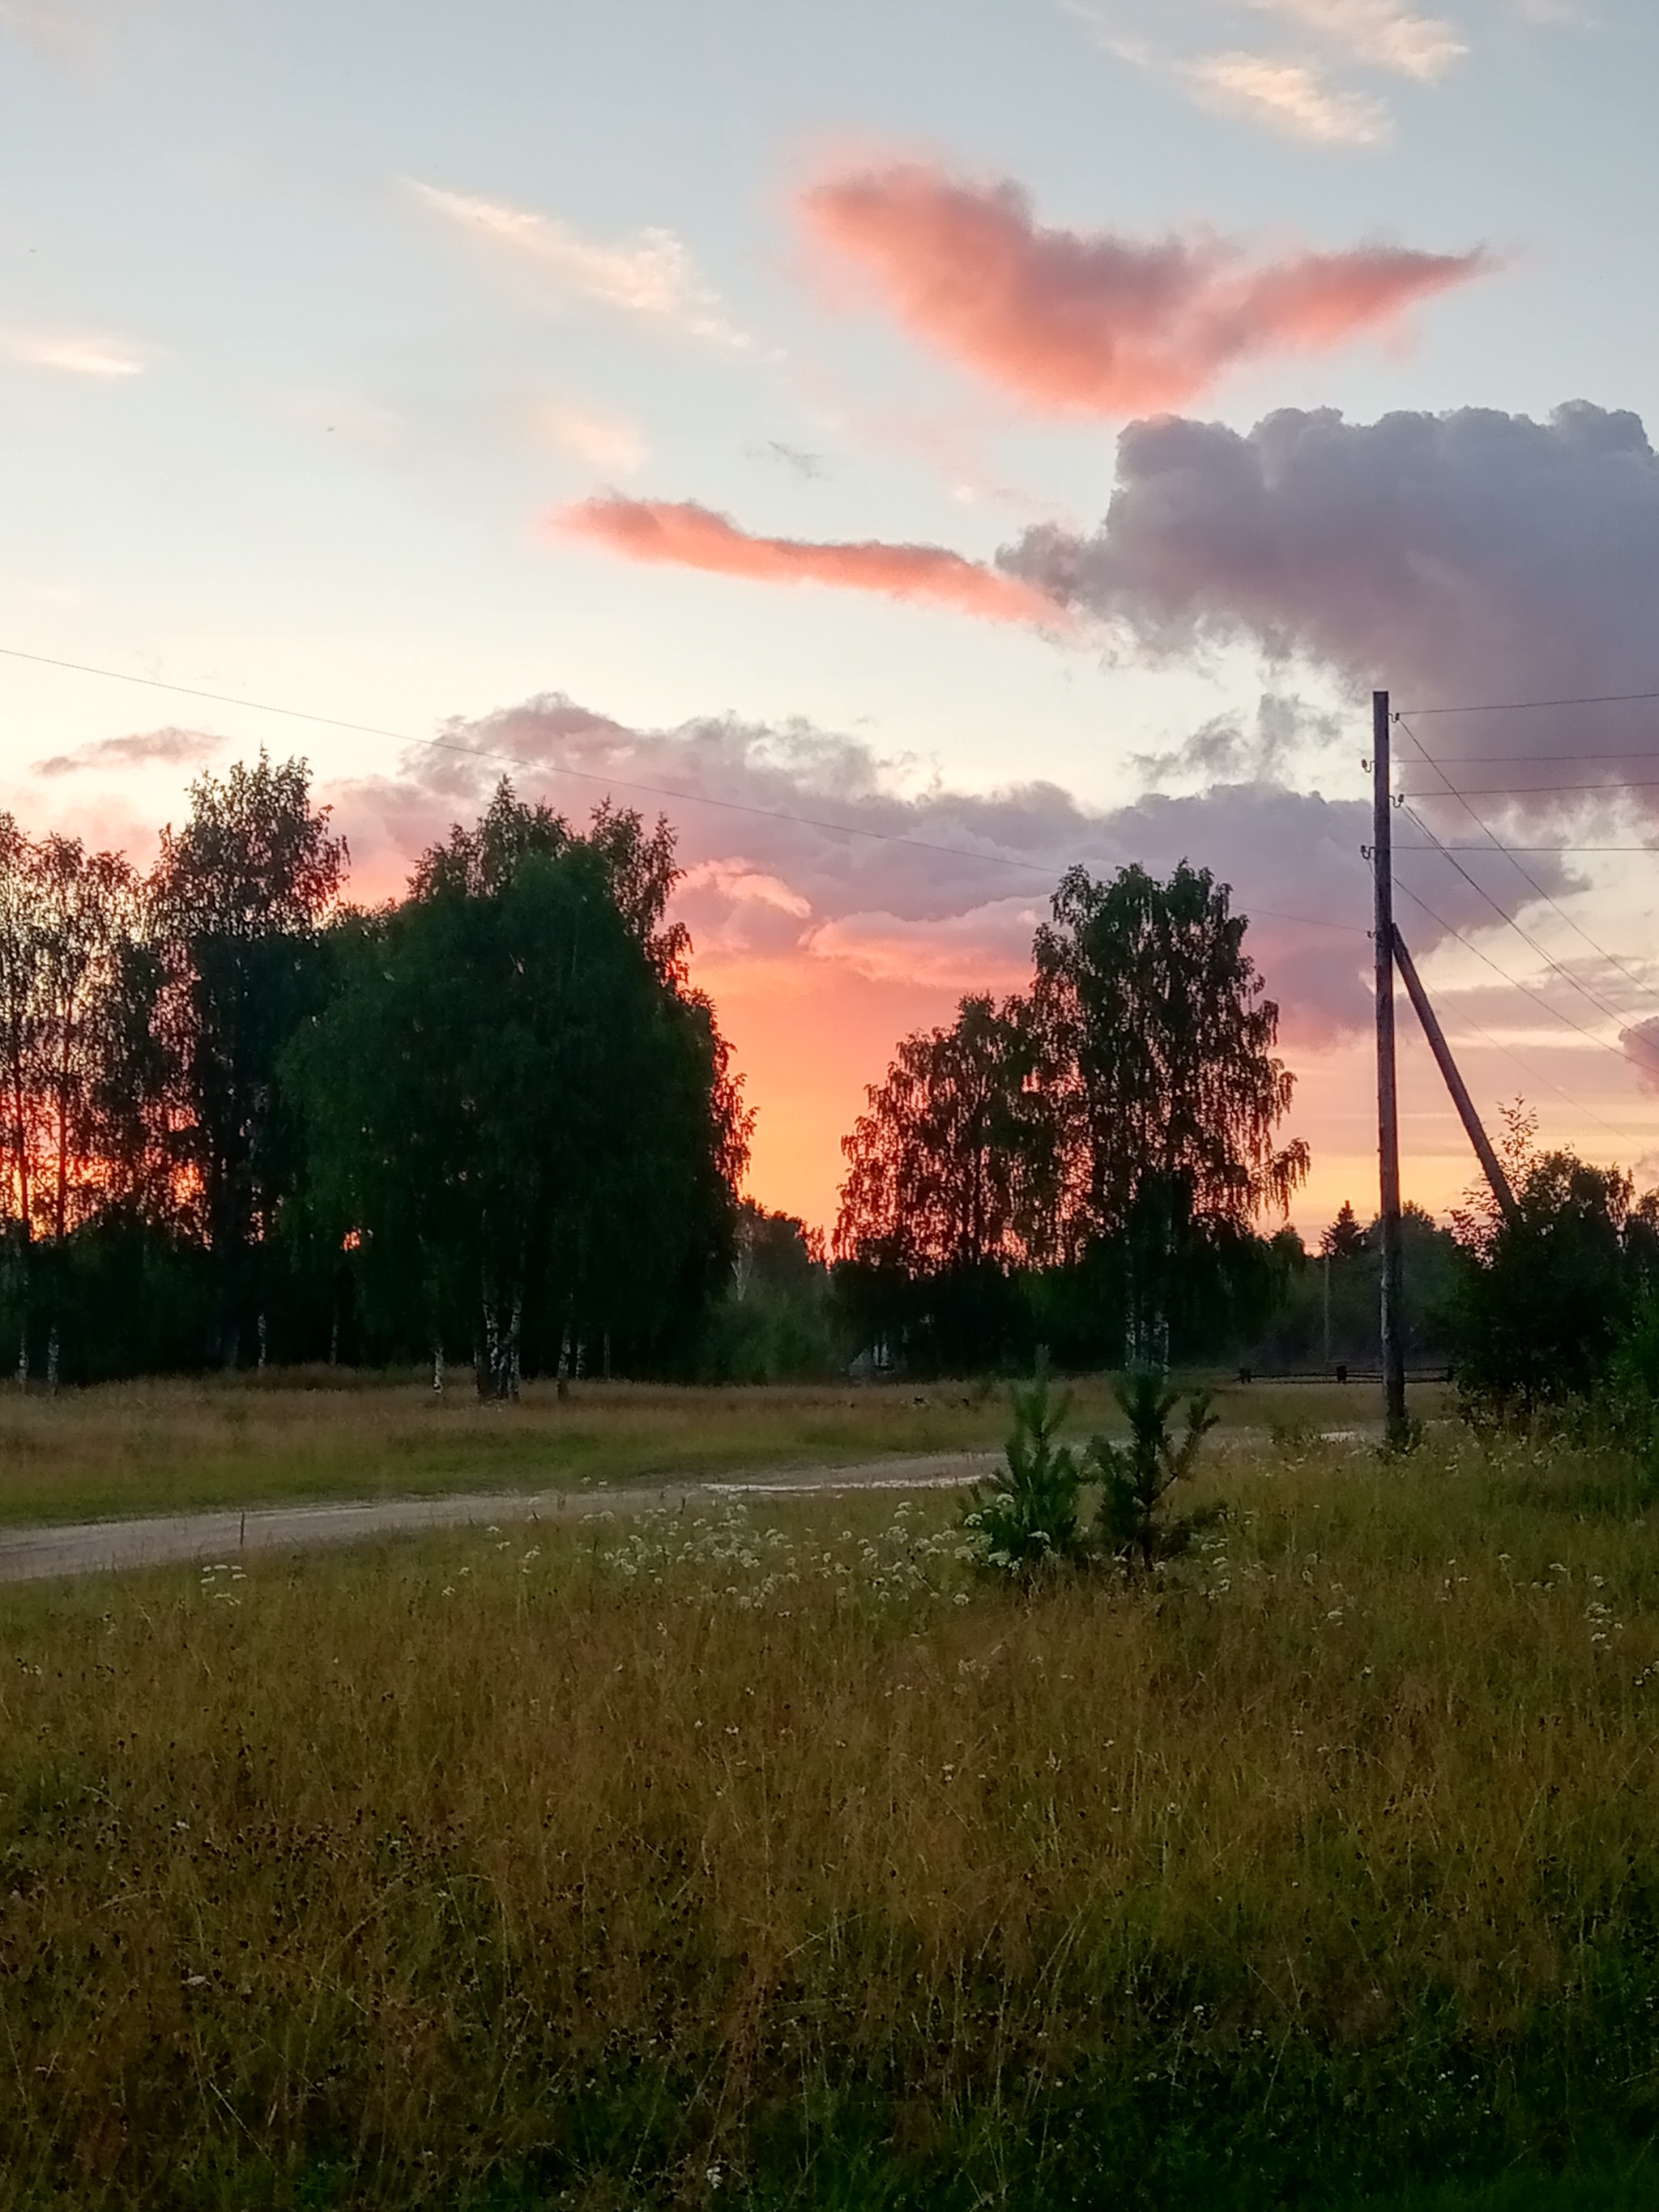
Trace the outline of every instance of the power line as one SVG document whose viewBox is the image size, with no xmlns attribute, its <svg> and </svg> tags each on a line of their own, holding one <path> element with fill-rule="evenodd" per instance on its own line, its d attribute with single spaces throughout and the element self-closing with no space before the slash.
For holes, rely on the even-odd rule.
<svg viewBox="0 0 1659 2212">
<path fill-rule="evenodd" d="M 1650 844 L 1599 845 L 1562 844 L 1542 846 L 1511 845 L 1495 839 L 1495 833 L 1487 831 L 1499 850 L 1508 854 L 1550 855 L 1565 856 L 1619 854 L 1659 858 L 1659 846 Z M 1492 845 L 1463 845 L 1443 842 L 1437 848 L 1449 853 L 1477 854 L 1492 850 Z M 1430 846 L 1395 845 L 1395 853 L 1437 849 Z M 1426 799 L 1441 794 L 1417 794 Z"/>
<path fill-rule="evenodd" d="M 1467 788 L 1449 786 L 1451 794 L 1457 797 L 1520 796 L 1589 792 L 1615 795 L 1625 791 L 1654 788 L 1659 779 L 1632 778 L 1589 782 L 1550 783 L 1519 783 Z M 1429 799 L 1441 795 L 1433 792 L 1407 793 L 1403 796 Z M 1553 765 L 1553 762 L 1545 761 L 1540 765 Z"/>
<path fill-rule="evenodd" d="M 1619 960 L 1591 937 L 1573 917 L 1569 915 L 1523 866 L 1515 852 L 1506 846 L 1467 800 L 1460 798 L 1460 803 L 1469 817 L 1485 834 L 1492 847 L 1510 859 L 1518 873 L 1536 896 L 1544 900 L 1599 957 L 1618 970 L 1639 992 L 1651 1002 L 1659 1003 L 1659 995 L 1640 978 L 1635 975 Z M 1439 775 L 1449 793 L 1454 789 L 1442 764 L 1431 754 L 1403 717 L 1397 715 L 1395 719 L 1426 763 Z M 1434 836 L 1413 812 L 1413 817 L 1432 840 Z M 1622 1021 L 1623 1015 L 1603 1001 L 1604 1011 L 1613 1012 Z M 1442 851 L 1449 850 L 1443 845 Z"/>
<path fill-rule="evenodd" d="M 1611 1053 L 1623 1062 L 1627 1057 L 1625 1048 L 1595 1034 L 1553 1005 L 1538 992 L 1512 975 L 1460 933 L 1454 932 L 1460 940 L 1513 988 L 1520 991 L 1547 1012 L 1600 1049 Z M 1522 938 L 1547 964 L 1571 984 L 1575 981 L 1522 930 L 1488 896 L 1466 872 L 1458 870 L 1477 891 Z M 1617 1011 L 1603 1006 L 1601 1010 L 1611 1013 L 1615 1019 L 1624 1021 L 1626 1018 Z M 1597 1003 L 1587 991 L 1583 994 L 1593 1006 Z M 1659 1074 L 1659 1065 L 1651 1065 L 1651 1072 Z M 1417 903 L 1425 904 L 1419 898 Z"/>
<path fill-rule="evenodd" d="M 1628 1018 L 1622 1012 L 1600 998 L 1571 974 L 1521 927 L 1461 864 L 1452 859 L 1452 866 L 1465 881 L 1550 969 L 1584 998 L 1598 1012 L 1622 1023 Z M 1514 987 L 1522 991 L 1557 1018 L 1600 1048 L 1624 1057 L 1623 1049 L 1590 1031 L 1514 977 L 1506 978 Z M 1654 1073 L 1659 1075 L 1659 1063 L 1655 1063 Z"/>
<path fill-rule="evenodd" d="M 1533 752 L 1458 754 L 1459 763 L 1492 764 L 1537 763 L 1542 766 L 1566 761 L 1595 762 L 1659 761 L 1659 753 L 1642 753 L 1632 746 L 1613 751 L 1539 754 Z M 1397 711 L 1394 719 L 1403 723 L 1404 711 Z"/>
<path fill-rule="evenodd" d="M 1635 703 L 1659 700 L 1659 690 L 1620 695 L 1593 695 L 1578 697 L 1417 707 L 1397 710 L 1420 718 L 1455 714 L 1482 714 L 1496 712 L 1516 712 L 1619 703 Z"/>
<path fill-rule="evenodd" d="M 963 848 L 652 784 L 437 738 L 422 736 L 283 705 L 170 682 L 96 665 L 60 659 L 0 645 L 0 656 L 386 740 L 401 744 L 436 750 L 482 762 L 580 780 L 617 790 L 872 842 L 1052 878 L 1054 864 Z M 1364 936 L 1363 927 L 1257 908 L 1256 915 L 1305 927 Z"/>
<path fill-rule="evenodd" d="M 1536 1080 L 1543 1083 L 1577 1112 L 1584 1115 L 1622 1141 L 1638 1144 L 1642 1141 L 1630 1132 L 1614 1127 L 1540 1071 L 1533 1069 L 1512 1050 L 1481 1030 L 1487 1042 Z M 1447 937 L 1459 943 L 1501 977 L 1507 983 L 1530 996 L 1536 996 L 1504 970 L 1480 947 L 1449 924 L 1408 886 L 1397 883 L 1395 887 L 1414 903 Z M 1547 1011 L 1555 1012 L 1543 1000 Z"/>
</svg>

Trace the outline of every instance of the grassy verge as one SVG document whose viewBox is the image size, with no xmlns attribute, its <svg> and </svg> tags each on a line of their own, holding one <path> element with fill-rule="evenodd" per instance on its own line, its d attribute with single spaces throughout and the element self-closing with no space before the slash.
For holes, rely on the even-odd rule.
<svg viewBox="0 0 1659 2212">
<path fill-rule="evenodd" d="M 1457 1442 L 1393 1469 L 1368 1455 L 1300 1448 L 1217 1468 L 1233 1517 L 1206 1550 L 1155 1591 L 1059 1588 L 1030 1602 L 967 1583 L 944 1503 L 844 1502 L 599 1523 L 532 1543 L 501 1532 L 306 1561 L 8 1594 L 0 1616 L 0 2204 L 147 2207 L 745 2207 L 1375 2206 L 1406 2212 L 1600 2212 L 1654 2201 L 1654 2169 L 1638 2163 L 1659 2113 L 1659 1558 L 1654 1520 L 1616 1464 Z"/>
<path fill-rule="evenodd" d="M 481 1405 L 467 1387 L 453 1387 L 439 1401 L 423 1382 L 320 1371 L 117 1385 L 46 1397 L 0 1391 L 0 1525 L 74 1520 L 314 1499 L 562 1486 L 705 1474 L 999 1446 L 1006 1425 L 1001 1390 L 972 1384 L 681 1389 L 583 1382 L 562 1404 L 550 1385 L 532 1385 L 516 1407 Z M 1233 1386 L 1222 1393 L 1223 1413 L 1234 1428 L 1281 1425 L 1304 1431 L 1375 1419 L 1376 1392 L 1368 1388 Z M 1097 1380 L 1078 1387 L 1078 1425 L 1115 1419 L 1105 1387 Z M 1444 1394 L 1423 1394 L 1431 1411 Z"/>
</svg>

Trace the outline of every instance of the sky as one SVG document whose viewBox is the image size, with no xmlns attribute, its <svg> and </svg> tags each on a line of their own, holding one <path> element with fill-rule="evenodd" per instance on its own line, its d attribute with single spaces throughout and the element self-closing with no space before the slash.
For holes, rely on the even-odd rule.
<svg viewBox="0 0 1659 2212">
<path fill-rule="evenodd" d="M 1659 17 L 1633 0 L 709 0 L 0 1 L 0 806 L 143 857 L 200 775 L 264 747 L 303 754 L 352 849 L 354 896 L 377 900 L 503 775 L 580 820 L 606 793 L 676 823 L 696 960 L 757 1108 L 750 1191 L 817 1224 L 833 1221 L 843 1135 L 907 1031 L 948 1021 L 963 992 L 1019 988 L 1047 896 L 1065 866 L 1202 865 L 1231 886 L 1271 996 L 1315 1168 L 1292 1218 L 1311 1237 L 1344 1200 L 1375 1207 L 1366 802 L 1373 686 L 1395 701 L 1398 915 L 1483 1115 L 1523 1095 L 1544 1138 L 1659 1182 L 1658 755 L 1659 670 L 1659 338 L 1650 114 Z M 1473 1179 L 1473 1160 L 1401 998 L 1405 1194 L 1443 1212 Z"/>
</svg>

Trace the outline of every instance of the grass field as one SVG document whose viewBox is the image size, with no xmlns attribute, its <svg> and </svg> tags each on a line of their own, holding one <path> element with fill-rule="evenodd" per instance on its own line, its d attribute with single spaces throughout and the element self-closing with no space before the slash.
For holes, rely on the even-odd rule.
<svg viewBox="0 0 1659 2212">
<path fill-rule="evenodd" d="M 1207 1549 L 1152 1591 L 1084 1583 L 1025 1600 L 970 1579 L 944 1500 L 855 1499 L 594 1522 L 528 1542 L 523 1531 L 6 1593 L 0 1610 L 0 2206 L 118 2207 L 745 2207 L 1375 2206 L 1388 2212 L 1612 2212 L 1659 2202 L 1659 2166 L 1643 2161 L 1659 2105 L 1659 1547 L 1643 1487 L 1617 1462 L 1443 1435 L 1403 1466 L 1299 1437 L 1281 1423 L 1278 1446 L 1218 1455 L 1206 1481 L 1231 1512 Z"/>
<path fill-rule="evenodd" d="M 690 1389 L 581 1382 L 562 1404 L 550 1384 L 532 1384 L 517 1407 L 481 1404 L 464 1377 L 440 1398 L 422 1382 L 322 1370 L 131 1383 L 46 1396 L 0 1390 L 0 1525 L 100 1518 L 210 1507 L 510 1488 L 538 1489 L 808 1464 L 835 1465 L 890 1454 L 938 1452 L 1000 1444 L 1005 1423 L 1001 1391 L 969 1384 Z M 1377 1392 L 1365 1386 L 1237 1386 L 1221 1389 L 1218 1408 L 1232 1429 L 1347 1425 L 1378 1419 Z M 1095 1379 L 1078 1385 L 1078 1420 L 1109 1425 L 1116 1419 L 1105 1385 Z M 1445 1393 L 1424 1391 L 1422 1411 L 1437 1411 Z"/>
</svg>

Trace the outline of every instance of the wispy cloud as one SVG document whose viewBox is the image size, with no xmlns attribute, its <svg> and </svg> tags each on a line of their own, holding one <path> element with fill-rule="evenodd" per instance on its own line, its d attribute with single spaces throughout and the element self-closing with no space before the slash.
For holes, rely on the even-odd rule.
<svg viewBox="0 0 1659 2212">
<path fill-rule="evenodd" d="M 634 473 L 649 457 L 649 446 L 639 425 L 625 416 L 599 407 L 551 399 L 538 410 L 538 425 L 547 442 L 585 462 L 596 470 L 609 472 Z"/>
<path fill-rule="evenodd" d="M 1084 233 L 1037 224 L 1025 194 L 1014 183 L 963 180 L 925 162 L 908 161 L 832 178 L 806 191 L 801 210 L 817 243 L 860 270 L 880 300 L 912 333 L 1043 413 L 1129 414 L 1176 406 L 1212 387 L 1234 364 L 1269 354 L 1327 350 L 1366 331 L 1391 326 L 1412 305 L 1486 272 L 1493 264 L 1482 250 L 1452 256 L 1370 244 L 1340 252 L 1299 252 L 1253 265 L 1241 246 L 1204 233 L 1143 241 L 1107 231 Z"/>
<path fill-rule="evenodd" d="M 115 380 L 139 375 L 148 365 L 149 353 L 135 341 L 118 335 L 94 331 L 11 326 L 0 328 L 0 354 L 20 365 L 92 379 Z"/>
<path fill-rule="evenodd" d="M 653 227 L 620 242 L 605 243 L 585 239 L 573 227 L 556 216 L 411 179 L 410 188 L 422 206 L 489 251 L 538 271 L 558 288 L 600 305 L 732 348 L 746 348 L 752 343 L 726 315 L 716 293 L 703 281 L 685 244 L 671 230 Z"/>
<path fill-rule="evenodd" d="M 1129 0 L 1058 0 L 1062 9 L 1086 24 L 1097 43 L 1121 61 L 1165 78 L 1200 105 L 1309 144 L 1334 148 L 1366 148 L 1384 144 L 1393 135 L 1393 111 L 1376 90 L 1349 81 L 1355 70 L 1425 87 L 1437 83 L 1469 54 L 1470 44 L 1457 22 L 1396 0 L 1159 0 L 1154 37 L 1138 35 L 1133 24 L 1146 13 Z M 1291 35 L 1294 43 L 1269 51 L 1239 40 L 1224 47 L 1211 43 L 1218 16 L 1229 17 L 1240 33 L 1250 20 L 1269 19 Z M 1527 0 L 1527 4 L 1553 6 L 1557 0 Z"/>
<path fill-rule="evenodd" d="M 1340 50 L 1359 64 L 1427 83 L 1443 76 L 1468 55 L 1470 48 L 1455 25 L 1441 18 L 1422 15 L 1392 0 L 1248 0 L 1251 9 L 1291 24 Z"/>
<path fill-rule="evenodd" d="M 1278 134 L 1322 145 L 1370 146 L 1385 143 L 1392 134 L 1392 118 L 1386 106 L 1370 96 L 1336 87 L 1315 64 L 1237 51 L 1208 54 L 1175 65 L 1172 73 L 1200 105 L 1261 125 Z"/>
<path fill-rule="evenodd" d="M 1035 589 L 939 546 L 881 542 L 822 543 L 751 535 L 717 513 L 696 503 L 638 501 L 613 496 L 590 500 L 564 509 L 553 519 L 556 526 L 637 562 L 671 565 L 773 583 L 809 582 L 940 605 L 994 620 L 1065 625 L 1058 607 Z"/>
<path fill-rule="evenodd" d="M 92 742 L 33 763 L 30 773 L 36 777 L 47 780 L 91 771 L 119 770 L 158 766 L 174 768 L 200 766 L 218 754 L 226 740 L 207 733 L 170 727 Z"/>
</svg>

